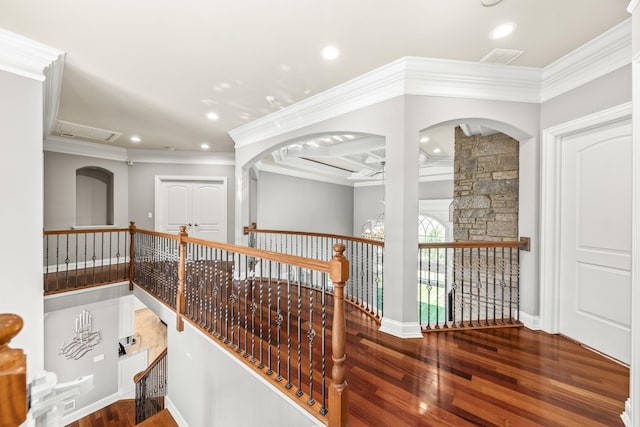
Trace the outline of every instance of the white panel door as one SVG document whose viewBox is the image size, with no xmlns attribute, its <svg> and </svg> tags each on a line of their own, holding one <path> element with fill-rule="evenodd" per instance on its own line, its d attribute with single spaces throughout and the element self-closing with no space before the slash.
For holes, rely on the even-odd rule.
<svg viewBox="0 0 640 427">
<path fill-rule="evenodd" d="M 226 242 L 226 204 L 227 196 L 225 183 L 219 182 L 209 182 L 205 183 L 193 183 L 193 227 L 190 233 L 194 237 L 221 242 Z"/>
<path fill-rule="evenodd" d="M 631 283 L 630 279 L 631 241 L 631 185 L 632 181 L 631 156 L 631 122 L 627 120 L 580 133 L 562 140 L 561 183 L 561 237 L 559 327 L 561 333 L 599 351 L 623 362 L 630 363 Z"/>
<path fill-rule="evenodd" d="M 178 234 L 180 225 L 186 225 L 188 236 L 215 241 L 226 242 L 227 218 L 227 193 L 225 181 L 162 180 L 161 185 L 159 208 L 160 210 L 158 231 L 174 234 Z"/>
<path fill-rule="evenodd" d="M 160 231 L 172 234 L 178 234 L 180 225 L 187 225 L 192 215 L 192 188 L 190 183 L 182 182 L 164 181 L 162 184 L 162 196 L 161 213 L 162 223 Z"/>
</svg>

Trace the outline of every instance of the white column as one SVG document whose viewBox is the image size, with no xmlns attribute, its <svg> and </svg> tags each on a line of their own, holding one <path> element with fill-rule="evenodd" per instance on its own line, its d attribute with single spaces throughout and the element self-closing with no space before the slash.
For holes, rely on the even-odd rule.
<svg viewBox="0 0 640 427">
<path fill-rule="evenodd" d="M 418 273 L 417 255 L 418 245 L 417 229 L 418 213 L 418 188 L 419 176 L 418 153 L 418 135 L 407 135 L 403 131 L 397 134 L 388 135 L 386 143 L 385 204 L 384 302 L 383 316 L 380 331 L 403 338 L 422 338 L 418 315 L 417 289 Z"/>
</svg>

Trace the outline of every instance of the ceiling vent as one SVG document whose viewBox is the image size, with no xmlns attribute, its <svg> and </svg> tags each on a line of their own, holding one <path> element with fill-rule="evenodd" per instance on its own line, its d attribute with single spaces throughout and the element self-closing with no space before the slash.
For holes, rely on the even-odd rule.
<svg viewBox="0 0 640 427">
<path fill-rule="evenodd" d="M 480 60 L 480 62 L 489 63 L 502 64 L 506 65 L 512 62 L 525 52 L 522 50 L 507 49 L 495 48 L 488 54 Z"/>
<path fill-rule="evenodd" d="M 106 142 L 111 143 L 118 139 L 122 134 L 118 132 L 92 127 L 75 123 L 57 120 L 57 122 L 54 134 L 62 137 L 85 140 L 100 142 Z"/>
</svg>

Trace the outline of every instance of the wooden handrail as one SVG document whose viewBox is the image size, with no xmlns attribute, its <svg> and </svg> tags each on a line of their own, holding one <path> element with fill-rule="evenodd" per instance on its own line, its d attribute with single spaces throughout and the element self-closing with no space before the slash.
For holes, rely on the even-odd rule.
<svg viewBox="0 0 640 427">
<path fill-rule="evenodd" d="M 152 370 L 161 360 L 163 358 L 167 355 L 167 348 L 165 348 L 149 365 L 146 369 L 136 374 L 133 379 L 134 383 L 138 382 Z"/>
<path fill-rule="evenodd" d="M 94 229 L 80 229 L 58 230 L 44 230 L 43 233 L 45 235 L 55 235 L 78 234 L 103 233 L 120 232 L 127 232 L 131 229 L 127 228 L 96 228 Z"/>
<path fill-rule="evenodd" d="M 27 411 L 27 393 L 26 370 L 26 361 L 24 353 L 21 349 L 13 349 L 9 348 L 9 343 L 21 330 L 23 326 L 23 321 L 18 315 L 14 314 L 0 313 L 0 394 L 2 401 L 0 405 L 0 426 L 16 426 L 21 424 L 26 419 Z"/>
<path fill-rule="evenodd" d="M 245 235 L 251 233 L 261 233 L 282 234 L 286 234 L 307 236 L 329 238 L 338 239 L 370 244 L 378 246 L 384 246 L 384 241 L 375 240 L 358 237 L 334 234 L 307 232 L 283 230 L 277 230 L 261 229 L 251 228 L 251 226 L 245 226 L 243 230 Z"/>
<path fill-rule="evenodd" d="M 456 242 L 448 242 L 426 243 L 421 243 L 418 245 L 419 249 L 440 248 L 516 248 L 520 247 L 521 242 L 517 241 L 458 241 Z"/>
</svg>

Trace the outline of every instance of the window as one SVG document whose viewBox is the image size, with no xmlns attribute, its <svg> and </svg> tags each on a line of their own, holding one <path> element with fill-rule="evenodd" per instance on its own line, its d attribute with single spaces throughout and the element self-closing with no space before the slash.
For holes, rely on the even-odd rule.
<svg viewBox="0 0 640 427">
<path fill-rule="evenodd" d="M 441 223 L 430 217 L 420 215 L 418 222 L 418 233 L 419 243 L 426 243 L 445 242 L 445 227 Z"/>
<path fill-rule="evenodd" d="M 94 166 L 89 166 L 76 169 L 76 226 L 95 226 L 114 225 L 113 190 L 113 173 L 105 169 Z"/>
</svg>

